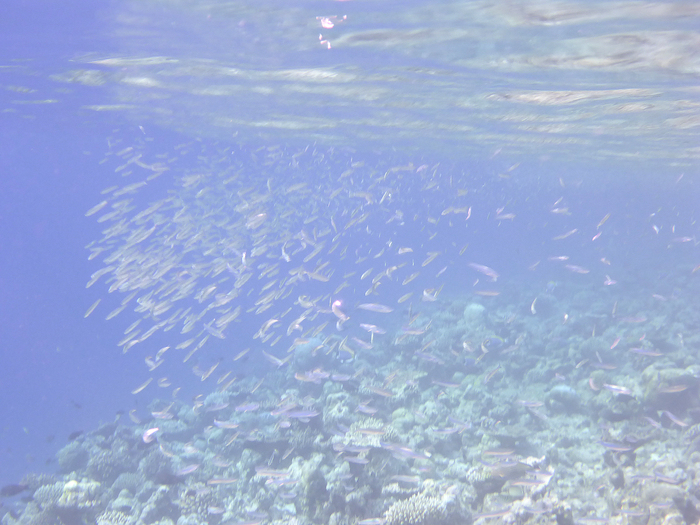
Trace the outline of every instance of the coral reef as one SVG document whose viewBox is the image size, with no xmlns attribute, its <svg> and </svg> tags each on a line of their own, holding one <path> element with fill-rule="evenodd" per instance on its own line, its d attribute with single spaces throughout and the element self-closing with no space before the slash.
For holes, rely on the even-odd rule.
<svg viewBox="0 0 700 525">
<path fill-rule="evenodd" d="M 84 444 L 80 441 L 76 440 L 68 444 L 58 452 L 57 457 L 58 463 L 62 472 L 67 473 L 78 471 L 86 467 L 89 460 L 89 451 L 85 449 Z"/>
<path fill-rule="evenodd" d="M 71 480 L 67 482 L 54 484 L 61 486 L 61 492 L 58 498 L 55 502 L 55 505 L 60 508 L 71 509 L 85 509 L 95 507 L 99 502 L 100 483 L 92 480 Z"/>
<path fill-rule="evenodd" d="M 462 516 L 458 498 L 458 489 L 455 485 L 445 487 L 431 481 L 425 481 L 422 492 L 412 496 L 405 500 L 397 501 L 386 511 L 384 517 L 386 525 L 445 525 L 457 523 L 467 520 Z"/>
<path fill-rule="evenodd" d="M 84 434 L 59 451 L 59 475 L 28 474 L 22 481 L 27 498 L 14 498 L 12 511 L 2 516 L 2 525 L 212 525 L 246 522 L 309 525 L 314 523 L 408 525 L 484 524 L 496 516 L 502 523 L 567 525 L 606 517 L 612 523 L 648 516 L 649 523 L 697 524 L 700 496 L 694 480 L 700 479 L 700 436 L 699 367 L 689 360 L 683 347 L 656 327 L 653 337 L 668 350 L 662 357 L 636 323 L 618 325 L 606 314 L 596 318 L 598 333 L 592 336 L 584 314 L 572 309 L 590 299 L 584 293 L 574 301 L 552 300 L 552 313 L 566 303 L 571 320 L 551 319 L 538 301 L 537 315 L 518 316 L 511 301 L 496 299 L 488 306 L 462 298 L 444 299 L 443 310 L 430 303 L 414 322 L 421 329 L 397 325 L 393 339 L 376 337 L 369 358 L 360 352 L 329 372 L 319 367 L 303 371 L 280 365 L 265 382 L 250 376 L 230 390 L 196 398 L 192 404 L 161 400 L 150 403 L 151 419 L 130 426 L 121 420 Z M 315 360 L 314 348 L 303 348 L 298 362 L 336 367 L 332 352 Z M 318 337 L 319 345 L 334 338 Z M 430 333 L 422 332 L 431 318 Z"/>
<path fill-rule="evenodd" d="M 133 525 L 136 521 L 133 517 L 120 511 L 105 511 L 97 516 L 95 521 L 96 525 Z"/>
</svg>

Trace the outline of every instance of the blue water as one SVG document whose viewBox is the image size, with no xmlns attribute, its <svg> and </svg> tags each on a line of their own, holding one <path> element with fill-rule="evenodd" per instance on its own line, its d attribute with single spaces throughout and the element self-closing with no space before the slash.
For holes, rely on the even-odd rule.
<svg viewBox="0 0 700 525">
<path fill-rule="evenodd" d="M 74 291 L 84 289 L 85 273 L 90 271 L 83 253 L 84 245 L 96 236 L 97 228 L 83 220 L 83 210 L 100 188 L 92 173 L 95 164 L 88 152 L 101 153 L 109 123 L 83 120 L 75 112 L 88 93 L 61 94 L 60 108 L 52 104 L 20 107 L 12 102 L 14 85 L 35 89 L 40 98 L 53 98 L 57 91 L 46 76 L 64 68 L 67 57 L 101 44 L 95 10 L 86 10 L 83 2 L 24 2 L 5 5 L 2 23 L 3 96 L 2 157 L 2 257 L 2 368 L 0 383 L 2 402 L 2 454 L 0 476 L 4 484 L 18 481 L 28 470 L 51 470 L 55 452 L 64 445 L 69 433 L 94 426 L 97 421 L 110 419 L 125 398 L 114 370 L 118 362 L 108 334 L 112 328 L 75 322 L 82 317 L 83 303 Z M 107 389 L 95 396 L 99 384 Z"/>
<path fill-rule="evenodd" d="M 135 214 L 174 189 L 196 202 L 177 178 L 187 173 L 243 165 L 252 185 L 281 187 L 300 172 L 263 173 L 261 147 L 278 146 L 285 161 L 308 146 L 322 153 L 324 160 L 300 160 L 314 183 L 326 184 L 355 161 L 386 169 L 413 163 L 412 174 L 387 185 L 406 220 L 391 222 L 391 204 L 376 207 L 364 225 L 341 239 L 350 256 L 330 255 L 331 283 L 309 281 L 275 304 L 277 311 L 295 307 L 298 295 L 320 296 L 340 285 L 345 274 L 375 266 L 375 273 L 403 260 L 389 252 L 405 245 L 416 250 L 411 263 L 419 270 L 427 252 L 443 253 L 413 284 L 418 291 L 441 286 L 441 302 L 424 306 L 435 317 L 474 291 L 499 291 L 499 298 L 469 297 L 528 319 L 530 300 L 545 295 L 559 300 L 552 312 L 542 300 L 539 308 L 551 319 L 570 315 L 582 337 L 601 325 L 580 319 L 605 315 L 619 302 L 619 317 L 648 316 L 655 324 L 635 335 L 679 332 L 691 343 L 685 365 L 694 364 L 697 324 L 691 319 L 700 279 L 697 224 L 698 180 L 696 113 L 677 109 L 692 98 L 685 91 L 697 82 L 697 70 L 678 68 L 667 79 L 663 71 L 622 67 L 584 75 L 572 67 L 564 72 L 478 69 L 469 59 L 526 52 L 497 41 L 450 42 L 430 41 L 382 37 L 376 49 L 354 48 L 351 31 L 339 34 L 331 55 L 316 43 L 314 19 L 275 5 L 263 14 L 228 14 L 223 6 L 190 13 L 174 9 L 158 23 L 161 7 L 77 2 L 25 2 L 8 8 L 0 22 L 0 72 L 2 123 L 0 130 L 0 335 L 2 362 L 0 369 L 0 486 L 18 482 L 28 472 L 54 472 L 56 453 L 76 431 L 88 432 L 133 410 L 143 418 L 154 393 L 141 397 L 129 393 L 148 378 L 143 351 L 124 354 L 117 344 L 127 326 L 142 317 L 128 308 L 114 320 L 103 319 L 126 295 L 107 292 L 106 278 L 86 290 L 85 284 L 103 264 L 88 260 L 86 246 L 100 237 L 105 226 L 84 213 L 101 200 L 104 188 L 128 183 L 116 173 L 118 150 L 134 145 L 149 163 L 171 158 L 171 169 L 134 196 Z M 581 89 L 647 89 L 661 91 L 640 101 L 658 105 L 658 122 L 687 117 L 689 125 L 668 125 L 665 133 L 646 132 L 656 113 L 613 112 L 613 105 L 637 103 L 636 95 L 623 95 L 608 104 L 591 101 L 570 105 L 495 107 L 492 98 L 471 96 L 471 92 L 503 94 L 535 89 L 570 91 L 581 83 Z M 269 350 L 252 336 L 268 315 L 243 314 L 226 340 L 213 339 L 190 363 L 203 371 L 220 362 L 242 378 L 266 376 L 270 368 L 259 349 L 284 358 L 288 343 Z M 377 323 L 377 314 L 354 310 L 361 302 L 396 303 L 409 268 L 399 269 L 400 280 L 382 283 L 379 299 L 364 293 L 372 277 L 334 294 L 352 316 L 345 335 L 368 339 L 358 323 Z M 421 26 L 417 19 L 382 23 L 402 6 L 372 7 L 352 2 L 344 12 L 365 32 L 388 26 L 397 31 Z M 294 83 L 282 75 L 268 80 L 263 74 L 314 67 L 358 77 L 335 85 Z M 177 358 L 158 370 L 182 387 L 184 402 L 203 392 L 201 382 Z M 552 340 L 528 343 L 531 353 L 545 360 L 560 328 L 539 326 L 532 331 Z M 526 30 L 535 51 L 568 32 L 549 27 Z M 420 187 L 416 166 L 438 166 L 440 185 L 432 192 Z M 109 64 L 98 60 L 162 56 L 177 58 L 177 64 Z M 482 374 L 494 366 L 463 355 L 450 364 Z M 155 349 L 183 341 L 178 329 L 155 335 L 148 345 Z M 469 189 L 462 201 L 473 216 L 439 214 L 458 199 L 456 188 Z M 404 302 L 383 327 L 398 332 L 412 311 Z M 264 279 L 253 278 L 252 292 L 235 300 L 245 310 L 253 306 Z M 697 31 L 671 16 L 657 27 L 645 19 L 641 27 Z M 531 116 L 542 128 L 565 120 L 572 127 L 560 134 L 528 128 Z M 385 190 L 368 175 L 355 186 L 379 198 Z M 72 78 L 75 71 L 105 74 L 95 86 Z M 496 285 L 468 264 L 486 265 L 500 274 Z M 352 374 L 352 364 L 322 358 L 318 362 Z M 342 208 L 355 196 L 331 212 L 340 225 L 351 219 Z M 249 346 L 256 351 L 232 365 L 230 357 Z M 328 6 L 304 4 L 299 11 L 322 14 Z M 244 70 L 242 77 L 214 70 L 218 67 Z M 506 330 L 501 337 L 512 345 L 518 330 Z M 96 111 L 95 106 L 124 104 L 120 110 Z M 103 299 L 95 313 L 84 319 L 88 306 Z M 450 373 L 431 370 L 440 381 L 451 381 Z M 294 233 L 308 227 L 294 215 Z M 376 368 L 384 363 L 377 355 L 366 358 Z M 204 91 L 227 88 L 222 96 Z M 449 30 L 436 21 L 432 31 Z M 286 273 L 300 263 L 282 265 Z M 626 30 L 622 22 L 607 29 Z M 285 207 L 283 192 L 275 206 Z M 548 260 L 565 254 L 567 262 Z"/>
</svg>

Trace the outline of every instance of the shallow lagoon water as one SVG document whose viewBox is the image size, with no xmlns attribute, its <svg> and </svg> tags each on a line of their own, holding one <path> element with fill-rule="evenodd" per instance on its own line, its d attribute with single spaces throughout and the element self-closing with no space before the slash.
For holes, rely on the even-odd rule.
<svg viewBox="0 0 700 525">
<path fill-rule="evenodd" d="M 311 523 L 696 523 L 694 484 L 698 457 L 697 278 L 697 105 L 696 8 L 689 4 L 480 4 L 398 5 L 334 4 L 332 13 L 313 4 L 257 10 L 243 4 L 167 4 L 127 3 L 98 12 L 104 40 L 75 50 L 47 67 L 37 58 L 6 68 L 13 81 L 6 113 L 16 122 L 67 123 L 84 142 L 73 150 L 89 159 L 87 191 L 76 192 L 87 250 L 79 286 L 66 286 L 81 311 L 65 318 L 78 331 L 86 325 L 101 344 L 92 371 L 79 381 L 97 416 L 80 422 L 84 430 L 56 452 L 55 467 L 15 464 L 7 493 L 3 522 L 196 523 L 288 522 Z M 48 132 L 49 145 L 71 143 L 70 135 Z M 19 430 L 28 411 L 13 411 L 10 425 Z M 6 385 L 15 395 L 30 387 Z"/>
</svg>

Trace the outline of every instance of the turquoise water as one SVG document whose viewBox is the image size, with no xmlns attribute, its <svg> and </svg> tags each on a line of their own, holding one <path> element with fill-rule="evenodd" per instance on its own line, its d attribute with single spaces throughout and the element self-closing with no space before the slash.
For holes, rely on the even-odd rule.
<svg viewBox="0 0 700 525">
<path fill-rule="evenodd" d="M 268 523 L 399 524 L 480 523 L 696 523 L 700 365 L 698 361 L 698 217 L 696 8 L 685 4 L 381 4 L 285 5 L 138 3 L 102 7 L 82 21 L 95 24 L 63 50 L 31 49 L 6 58 L 7 167 L 22 176 L 6 182 L 7 280 L 7 342 L 4 362 L 3 524 L 38 523 Z"/>
</svg>

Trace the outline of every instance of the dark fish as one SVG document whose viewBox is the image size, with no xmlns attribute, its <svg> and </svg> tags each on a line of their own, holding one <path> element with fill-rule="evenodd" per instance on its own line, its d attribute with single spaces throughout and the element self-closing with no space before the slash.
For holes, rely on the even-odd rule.
<svg viewBox="0 0 700 525">
<path fill-rule="evenodd" d="M 501 349 L 505 347 L 506 342 L 503 338 L 496 336 L 490 336 L 486 337 L 482 343 L 482 347 L 483 347 L 488 351 L 496 351 Z"/>
<path fill-rule="evenodd" d="M 78 430 L 69 434 L 68 439 L 69 441 L 73 441 L 85 433 L 84 432 L 83 430 Z"/>
<path fill-rule="evenodd" d="M 28 485 L 18 484 L 10 484 L 3 486 L 0 490 L 0 496 L 5 497 L 10 497 L 19 494 L 28 489 Z"/>
<path fill-rule="evenodd" d="M 467 369 L 469 373 L 474 373 L 478 371 L 478 364 L 476 360 L 476 359 L 469 357 L 465 357 L 464 362 L 464 364 Z"/>
<path fill-rule="evenodd" d="M 155 483 L 162 485 L 174 485 L 178 484 L 182 482 L 183 478 L 168 472 L 158 472 L 154 478 Z"/>
</svg>

